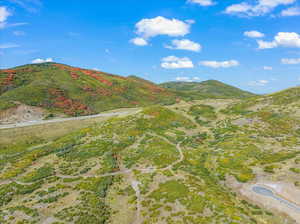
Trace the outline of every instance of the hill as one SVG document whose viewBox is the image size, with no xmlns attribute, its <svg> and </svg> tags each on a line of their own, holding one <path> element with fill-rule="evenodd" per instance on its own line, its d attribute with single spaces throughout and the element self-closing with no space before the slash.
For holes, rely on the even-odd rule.
<svg viewBox="0 0 300 224">
<path fill-rule="evenodd" d="M 274 111 L 283 111 L 287 114 L 291 114 L 296 115 L 300 112 L 296 112 L 300 107 L 300 86 L 296 87 L 290 88 L 278 92 L 266 95 L 245 99 L 238 103 L 233 104 L 227 108 L 224 112 L 234 114 L 244 114 L 250 113 L 254 109 L 258 109 L 262 110 L 266 109 Z"/>
<path fill-rule="evenodd" d="M 167 104 L 174 103 L 176 98 L 175 94 L 146 80 L 134 77 L 124 77 L 97 71 L 78 68 L 56 63 L 46 63 L 42 64 L 35 64 L 22 66 L 11 69 L 0 70 L 0 112 L 10 108 L 14 108 L 18 105 L 34 106 L 45 109 L 51 113 L 55 114 L 59 113 L 72 116 L 93 114 L 117 108 L 142 106 L 154 104 Z"/>
<path fill-rule="evenodd" d="M 187 100 L 195 100 L 210 98 L 221 98 L 225 99 L 232 98 L 240 99 L 255 96 L 255 94 L 251 93 L 229 85 L 223 83 L 215 80 L 209 80 L 202 82 L 169 82 L 160 84 L 160 86 L 173 91 L 178 95 Z"/>
</svg>

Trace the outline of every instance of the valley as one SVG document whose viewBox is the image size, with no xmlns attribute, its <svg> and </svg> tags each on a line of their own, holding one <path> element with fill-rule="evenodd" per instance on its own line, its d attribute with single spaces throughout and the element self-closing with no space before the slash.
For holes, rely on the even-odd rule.
<svg viewBox="0 0 300 224">
<path fill-rule="evenodd" d="M 2 125 L 0 131 L 0 196 L 1 202 L 0 223 L 73 223 L 77 224 L 90 223 L 132 224 L 215 223 L 268 223 L 272 224 L 291 223 L 299 223 L 300 167 L 300 114 L 299 87 L 268 95 L 224 98 L 212 97 L 191 100 L 181 99 L 177 91 L 177 102 L 165 105 L 164 103 L 128 108 L 123 108 L 92 115 L 72 117 L 60 113 L 50 118 Z"/>
</svg>

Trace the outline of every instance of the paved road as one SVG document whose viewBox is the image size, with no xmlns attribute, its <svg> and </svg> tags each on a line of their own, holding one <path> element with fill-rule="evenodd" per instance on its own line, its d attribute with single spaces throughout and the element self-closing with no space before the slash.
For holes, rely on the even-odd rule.
<svg viewBox="0 0 300 224">
<path fill-rule="evenodd" d="M 278 201 L 283 204 L 284 204 L 288 207 L 295 210 L 295 211 L 300 212 L 300 207 L 294 203 L 287 200 L 274 193 L 273 191 L 265 187 L 261 186 L 255 186 L 251 189 L 256 193 L 267 197 L 270 197 Z"/>
<path fill-rule="evenodd" d="M 120 112 L 116 112 L 104 113 L 93 115 L 76 117 L 66 118 L 61 118 L 49 120 L 44 120 L 30 121 L 13 124 L 4 125 L 0 125 L 0 129 L 9 129 L 13 128 L 30 126 L 46 124 L 50 123 L 54 123 L 67 121 L 78 120 L 83 120 L 92 118 L 105 117 L 110 117 L 122 115 L 128 115 L 136 113 L 140 111 L 139 109 L 131 109 L 131 110 Z"/>
</svg>

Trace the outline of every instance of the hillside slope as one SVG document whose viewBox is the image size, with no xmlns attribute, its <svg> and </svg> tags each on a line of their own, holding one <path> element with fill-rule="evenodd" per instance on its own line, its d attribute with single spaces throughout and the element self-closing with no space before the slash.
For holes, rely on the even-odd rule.
<svg viewBox="0 0 300 224">
<path fill-rule="evenodd" d="M 125 107 L 132 107 L 149 105 L 154 104 L 167 104 L 174 103 L 176 98 L 175 94 L 146 80 L 130 77 L 127 78 L 92 70 L 83 69 L 55 63 L 45 63 L 43 64 L 37 64 L 27 65 L 5 70 L 0 70 L 0 111 L 14 107 L 18 104 L 22 104 L 44 108 L 53 113 L 62 113 L 73 116 L 93 114 L 108 110 Z"/>
<path fill-rule="evenodd" d="M 261 110 L 267 109 L 268 110 L 284 112 L 286 114 L 291 114 L 294 116 L 300 116 L 300 86 L 294 87 L 270 94 L 252 98 L 246 99 L 238 103 L 230 105 L 224 112 L 234 114 L 245 115 L 252 112 L 252 111 Z"/>
<path fill-rule="evenodd" d="M 149 224 L 156 223 L 160 224 L 177 223 L 206 224 L 219 223 L 254 224 L 270 223 L 275 224 L 285 223 L 289 224 L 296 223 L 300 215 L 292 208 L 279 201 L 253 192 L 253 187 L 269 185 L 274 192 L 279 189 L 277 196 L 285 198 L 295 204 L 299 203 L 300 182 L 299 175 L 300 170 L 299 129 L 300 119 L 291 114 L 287 115 L 281 111 L 276 113 L 266 109 L 262 111 L 254 109 L 246 115 L 239 115 L 223 112 L 226 100 L 221 99 L 192 104 L 177 104 L 166 107 L 156 106 L 144 109 L 138 114 L 97 123 L 92 126 L 52 140 L 33 139 L 29 141 L 0 146 L 0 223 L 80 223 L 127 224 L 138 223 Z"/>
<path fill-rule="evenodd" d="M 202 82 L 169 82 L 160 84 L 160 86 L 173 91 L 178 95 L 185 99 L 190 100 L 212 98 L 221 98 L 225 99 L 230 98 L 234 98 L 238 99 L 250 97 L 255 96 L 255 94 L 251 93 L 229 85 L 223 83 L 215 80 L 209 80 Z"/>
</svg>

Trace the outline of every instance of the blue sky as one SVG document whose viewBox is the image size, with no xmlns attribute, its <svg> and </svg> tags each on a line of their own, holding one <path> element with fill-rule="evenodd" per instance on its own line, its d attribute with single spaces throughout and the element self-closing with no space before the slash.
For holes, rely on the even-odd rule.
<svg viewBox="0 0 300 224">
<path fill-rule="evenodd" d="M 48 60 L 86 68 L 96 69 L 125 76 L 130 75 L 136 75 L 158 83 L 168 81 L 180 80 L 191 81 L 201 81 L 209 79 L 215 79 L 258 93 L 269 93 L 300 84 L 300 4 L 298 0 L 230 0 L 226 1 L 214 0 L 96 0 L 0 0 L 0 67 L 5 68 L 36 62 L 42 62 Z"/>
</svg>

